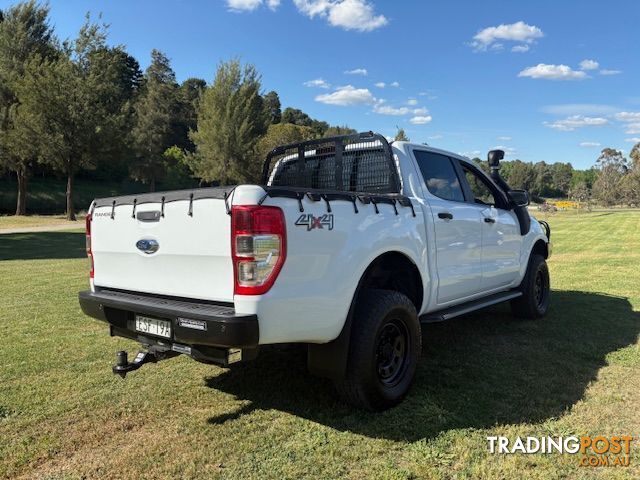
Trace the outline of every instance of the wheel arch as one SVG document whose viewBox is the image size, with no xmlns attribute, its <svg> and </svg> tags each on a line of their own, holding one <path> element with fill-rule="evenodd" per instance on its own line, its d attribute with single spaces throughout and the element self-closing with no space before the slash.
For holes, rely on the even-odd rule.
<svg viewBox="0 0 640 480">
<path fill-rule="evenodd" d="M 392 250 L 380 254 L 369 263 L 360 277 L 351 301 L 346 320 L 340 333 L 336 339 L 325 344 L 308 344 L 307 362 L 310 372 L 316 375 L 336 380 L 344 378 L 347 366 L 351 333 L 356 305 L 363 290 L 370 288 L 378 288 L 397 291 L 407 296 L 412 302 L 419 314 L 424 298 L 424 282 L 420 270 L 412 259 L 405 253 L 396 250 Z"/>
<path fill-rule="evenodd" d="M 549 256 L 548 244 L 542 239 L 538 239 L 534 244 L 532 248 L 530 253 L 530 257 L 535 254 L 539 254 L 542 255 L 546 260 Z"/>
</svg>

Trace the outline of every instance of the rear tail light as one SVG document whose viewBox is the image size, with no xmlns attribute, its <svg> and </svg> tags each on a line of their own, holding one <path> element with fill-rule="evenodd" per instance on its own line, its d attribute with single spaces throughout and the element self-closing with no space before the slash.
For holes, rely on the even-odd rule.
<svg viewBox="0 0 640 480">
<path fill-rule="evenodd" d="M 92 252 L 91 237 L 91 230 L 92 214 L 90 213 L 86 215 L 85 223 L 86 221 L 86 251 L 90 266 L 90 278 L 93 279 L 94 277 L 94 265 Z"/>
<path fill-rule="evenodd" d="M 266 293 L 273 285 L 281 269 L 286 257 L 286 231 L 283 211 L 279 208 L 270 206 L 233 206 L 232 211 L 232 225 L 231 235 L 234 270 L 234 293 L 240 295 L 260 295 Z"/>
</svg>

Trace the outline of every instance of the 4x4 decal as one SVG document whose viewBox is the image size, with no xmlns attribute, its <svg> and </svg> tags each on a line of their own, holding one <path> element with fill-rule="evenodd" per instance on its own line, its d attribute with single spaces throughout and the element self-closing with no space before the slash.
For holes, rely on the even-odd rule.
<svg viewBox="0 0 640 480">
<path fill-rule="evenodd" d="M 326 227 L 330 230 L 332 230 L 334 226 L 334 218 L 333 214 L 324 214 L 317 217 L 311 214 L 301 214 L 294 224 L 297 226 L 305 226 L 308 231 L 315 229 L 322 229 Z"/>
</svg>

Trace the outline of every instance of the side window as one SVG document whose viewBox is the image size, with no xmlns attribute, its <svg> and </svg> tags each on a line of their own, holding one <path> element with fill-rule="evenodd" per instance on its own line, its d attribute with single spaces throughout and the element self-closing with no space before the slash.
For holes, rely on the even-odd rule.
<svg viewBox="0 0 640 480">
<path fill-rule="evenodd" d="M 446 156 L 422 150 L 414 150 L 415 156 L 427 187 L 430 192 L 435 195 L 446 200 L 464 202 L 465 200 L 460 182 L 450 158 Z"/>
<path fill-rule="evenodd" d="M 492 191 L 484 179 L 475 172 L 467 167 L 463 164 L 462 166 L 464 170 L 466 179 L 470 187 L 473 194 L 475 203 L 480 204 L 497 206 L 497 201 Z"/>
</svg>

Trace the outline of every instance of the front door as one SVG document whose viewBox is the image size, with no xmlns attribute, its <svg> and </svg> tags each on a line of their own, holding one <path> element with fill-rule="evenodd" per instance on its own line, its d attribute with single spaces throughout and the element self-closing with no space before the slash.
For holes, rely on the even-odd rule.
<svg viewBox="0 0 640 480">
<path fill-rule="evenodd" d="M 513 210 L 507 209 L 499 193 L 483 173 L 471 165 L 461 162 L 465 176 L 464 180 L 473 194 L 473 206 L 481 216 L 482 224 L 482 286 L 484 291 L 494 290 L 510 286 L 518 277 L 520 269 L 520 255 L 522 243 L 522 238 L 518 220 Z"/>
</svg>

